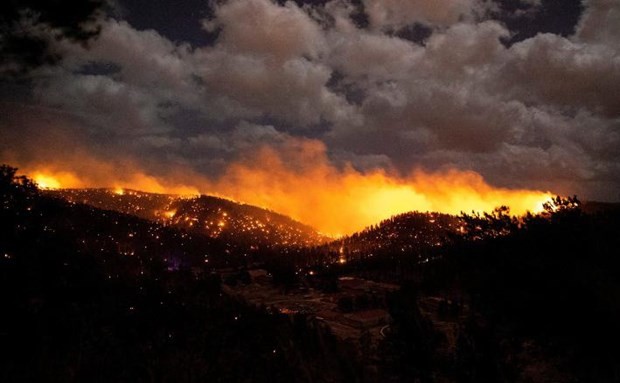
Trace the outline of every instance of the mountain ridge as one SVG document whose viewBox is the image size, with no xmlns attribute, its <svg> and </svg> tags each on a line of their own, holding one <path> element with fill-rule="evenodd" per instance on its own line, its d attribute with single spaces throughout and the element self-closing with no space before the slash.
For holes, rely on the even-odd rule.
<svg viewBox="0 0 620 383">
<path fill-rule="evenodd" d="M 103 209 L 116 211 L 137 216 L 141 218 L 200 232 L 214 238 L 230 238 L 250 246 L 309 246 L 324 243 L 329 239 L 311 227 L 285 215 L 263 208 L 211 195 L 200 195 L 190 196 L 144 192 L 131 189 L 96 188 L 82 188 L 80 189 L 56 189 L 43 191 L 48 195 L 62 198 L 72 203 L 81 203 Z"/>
</svg>

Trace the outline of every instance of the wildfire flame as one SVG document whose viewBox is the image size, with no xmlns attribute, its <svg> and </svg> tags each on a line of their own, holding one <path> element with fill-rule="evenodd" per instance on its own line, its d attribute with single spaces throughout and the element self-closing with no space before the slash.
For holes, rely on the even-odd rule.
<svg viewBox="0 0 620 383">
<path fill-rule="evenodd" d="M 176 210 L 168 210 L 170 211 L 166 211 L 162 214 L 168 219 L 173 219 L 176 214 Z"/>
<path fill-rule="evenodd" d="M 66 172 L 57 172 L 41 171 L 37 171 L 31 174 L 32 179 L 41 189 L 56 189 L 63 188 L 74 187 L 80 183 L 73 174 Z"/>
<path fill-rule="evenodd" d="M 485 182 L 482 176 L 472 171 L 449 170 L 433 173 L 417 170 L 405 177 L 390 175 L 385 171 L 361 172 L 350 167 L 339 169 L 333 166 L 322 151 L 311 149 L 309 153 L 300 152 L 305 167 L 291 166 L 281 154 L 267 147 L 254 160 L 235 164 L 229 167 L 225 175 L 209 185 L 210 189 L 239 201 L 265 207 L 288 215 L 333 236 L 352 233 L 394 215 L 415 210 L 439 212 L 451 214 L 490 211 L 502 205 L 509 206 L 512 214 L 521 215 L 529 211 L 535 213 L 543 210 L 543 204 L 552 197 L 552 193 L 530 190 L 514 190 L 494 187 Z"/>
<path fill-rule="evenodd" d="M 539 212 L 551 197 L 551 193 L 532 190 L 515 190 L 490 186 L 479 173 L 451 169 L 433 173 L 416 170 L 405 176 L 394 175 L 383 170 L 361 172 L 350 166 L 340 169 L 331 163 L 322 144 L 302 142 L 287 153 L 271 148 L 263 148 L 249 159 L 231 164 L 221 177 L 210 179 L 187 170 L 177 169 L 161 176 L 154 176 L 133 168 L 120 172 L 113 166 L 102 166 L 96 171 L 87 171 L 84 167 L 75 173 L 35 167 L 29 174 L 43 188 L 64 188 L 113 186 L 118 194 L 125 193 L 124 189 L 135 189 L 150 192 L 177 194 L 211 194 L 262 207 L 284 214 L 314 227 L 323 233 L 334 236 L 349 234 L 396 214 L 417 210 L 457 214 L 461 212 L 489 211 L 501 205 L 509 206 L 512 214 L 521 215 L 528 211 Z M 71 169 L 71 164 L 64 163 L 60 169 Z"/>
</svg>

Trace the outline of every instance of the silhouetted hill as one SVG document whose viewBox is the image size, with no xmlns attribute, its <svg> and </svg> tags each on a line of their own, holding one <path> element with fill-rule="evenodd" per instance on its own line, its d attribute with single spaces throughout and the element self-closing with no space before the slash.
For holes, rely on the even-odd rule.
<svg viewBox="0 0 620 383">
<path fill-rule="evenodd" d="M 253 249 L 264 247 L 293 246 L 307 246 L 323 243 L 326 239 L 311 228 L 283 215 L 265 209 L 211 196 L 196 196 L 190 197 L 140 192 L 134 190 L 94 189 L 65 189 L 61 190 L 46 191 L 47 194 L 61 197 L 71 202 L 77 202 L 108 210 L 113 210 L 158 222 L 164 225 L 170 225 L 201 233 L 213 238 L 223 239 Z"/>
<path fill-rule="evenodd" d="M 453 216 L 433 213 L 408 213 L 392 217 L 361 232 L 318 247 L 287 247 L 266 234 L 258 223 L 280 219 L 264 210 L 210 197 L 187 198 L 126 191 L 127 199 L 107 190 L 75 191 L 75 196 L 87 197 L 107 210 L 49 192 L 41 193 L 26 177 L 16 177 L 13 168 L 2 166 L 0 170 L 0 300 L 4 306 L 0 320 L 0 343 L 6 352 L 0 360 L 0 382 L 50 381 L 146 382 L 155 381 L 287 382 L 294 381 L 409 382 L 616 382 L 620 374 L 620 257 L 620 212 L 611 204 L 581 203 L 575 198 L 553 200 L 544 213 L 516 219 L 501 208 L 489 214 Z M 338 307 L 368 307 L 374 294 L 369 284 L 351 283 L 343 289 L 343 276 L 354 276 L 398 283 L 402 288 L 387 295 L 383 301 L 392 319 L 372 338 L 361 327 L 359 342 L 339 341 L 318 321 L 305 314 L 282 315 L 276 310 L 251 305 L 225 294 L 217 270 L 251 290 L 257 287 L 247 270 L 234 268 L 266 255 L 265 266 L 273 277 L 262 282 L 284 286 L 299 299 L 307 299 L 296 287 L 321 289 L 337 295 L 318 294 L 324 303 L 338 296 Z M 250 251 L 255 237 L 237 238 L 249 222 L 242 217 L 251 217 L 256 225 L 249 232 L 279 243 L 264 251 Z"/>
<path fill-rule="evenodd" d="M 143 382 L 162 381 L 187 382 L 205 381 L 228 382 L 359 381 L 359 366 L 350 351 L 342 347 L 330 333 L 306 317 L 293 318 L 247 304 L 222 293 L 219 274 L 211 272 L 213 267 L 229 265 L 246 257 L 226 241 L 126 214 L 42 195 L 27 178 L 15 176 L 13 168 L 2 166 L 0 170 L 0 300 L 3 304 L 0 319 L 0 342 L 3 352 L 0 361 L 0 382 Z"/>
<path fill-rule="evenodd" d="M 576 199 L 558 199 L 543 214 L 516 220 L 499 210 L 487 215 L 460 216 L 463 235 L 455 237 L 428 262 L 419 262 L 396 253 L 383 255 L 381 263 L 374 257 L 345 264 L 342 269 L 361 275 L 377 277 L 400 283 L 403 289 L 390 300 L 390 312 L 394 320 L 383 347 L 384 377 L 392 376 L 392 381 L 498 382 L 614 382 L 620 374 L 620 281 L 618 277 L 620 270 L 620 213 L 614 209 L 600 209 L 593 213 L 585 213 Z M 375 227 L 370 233 L 378 234 Z"/>
<path fill-rule="evenodd" d="M 329 253 L 334 260 L 343 263 L 354 260 L 385 256 L 417 259 L 421 256 L 451 243 L 455 235 L 459 233 L 462 223 L 458 217 L 439 213 L 408 212 L 391 217 L 354 234 L 340 238 L 322 247 L 322 251 Z"/>
</svg>

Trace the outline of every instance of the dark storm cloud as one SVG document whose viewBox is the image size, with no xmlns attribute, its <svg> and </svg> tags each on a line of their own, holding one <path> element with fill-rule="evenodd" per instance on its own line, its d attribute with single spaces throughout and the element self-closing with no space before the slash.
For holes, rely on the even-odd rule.
<svg viewBox="0 0 620 383">
<path fill-rule="evenodd" d="M 84 43 L 96 36 L 99 30 L 97 19 L 107 4 L 105 0 L 5 0 L 0 6 L 0 73 L 5 75 L 10 74 L 21 73 L 31 68 L 46 64 L 52 64 L 61 58 L 49 50 L 49 43 L 45 38 L 27 33 L 23 28 L 24 23 L 34 22 L 46 24 L 54 28 L 63 36 L 77 43 Z"/>
<path fill-rule="evenodd" d="M 424 0 L 280 2 L 265 0 L 231 0 L 206 4 L 188 1 L 174 9 L 171 2 L 156 1 L 141 15 L 141 2 L 123 3 L 116 17 L 100 17 L 101 33 L 87 47 L 63 36 L 63 30 L 51 24 L 23 24 L 21 32 L 37 38 L 61 59 L 56 65 L 42 65 L 29 72 L 29 103 L 69 118 L 49 117 L 48 123 L 37 127 L 36 117 L 20 111 L 20 121 L 29 126 L 21 138 L 55 136 L 55 124 L 73 127 L 76 147 L 93 147 L 103 156 L 132 158 L 156 173 L 158 166 L 182 165 L 207 175 L 223 171 L 226 164 L 262 144 L 285 147 L 288 141 L 313 138 L 324 142 L 335 164 L 351 163 L 356 169 L 391 168 L 406 172 L 419 166 L 427 169 L 456 168 L 478 171 L 494 185 L 543 189 L 601 199 L 617 199 L 620 188 L 620 4 L 603 0 L 588 0 L 560 11 L 555 1 L 496 2 L 477 0 Z M 164 9 L 186 21 L 175 28 L 172 19 L 159 20 Z M 0 120 L 3 137 L 18 139 L 7 131 L 19 127 Z M 0 148 L 5 159 L 21 151 L 5 144 Z"/>
</svg>

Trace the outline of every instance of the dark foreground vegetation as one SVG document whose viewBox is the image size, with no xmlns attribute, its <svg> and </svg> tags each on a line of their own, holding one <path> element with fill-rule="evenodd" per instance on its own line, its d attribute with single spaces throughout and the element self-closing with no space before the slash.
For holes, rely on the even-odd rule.
<svg viewBox="0 0 620 383">
<path fill-rule="evenodd" d="M 226 255 L 226 248 L 218 248 L 219 243 L 133 217 L 44 197 L 28 179 L 15 176 L 15 169 L 3 166 L 0 170 L 0 223 L 0 300 L 3 304 L 0 319 L 0 382 L 185 382 L 314 381 L 325 379 L 336 381 L 359 381 L 359 367 L 331 335 L 305 316 L 290 317 L 264 308 L 255 308 L 221 293 L 219 274 L 211 272 L 211 263 L 218 263 L 217 250 Z M 204 249 L 210 250 L 209 263 L 204 263 Z"/>
<path fill-rule="evenodd" d="M 295 255 L 264 253 L 274 284 L 327 286 L 338 290 L 338 276 L 350 275 L 399 284 L 401 288 L 386 298 L 392 320 L 379 344 L 353 344 L 338 339 L 310 314 L 285 315 L 270 307 L 257 307 L 223 293 L 219 269 L 245 270 L 249 262 L 228 242 L 130 215 L 69 202 L 44 195 L 27 178 L 17 176 L 16 168 L 0 167 L 0 349 L 0 382 L 248 382 L 252 381 L 439 382 L 620 382 L 620 215 L 617 209 L 599 208 L 587 213 L 577 198 L 555 199 L 544 214 L 517 219 L 501 208 L 490 214 L 453 217 L 415 213 L 396 217 L 366 231 L 326 246 L 294 251 Z"/>
<path fill-rule="evenodd" d="M 395 371 L 401 371 L 400 378 L 434 381 L 439 377 L 447 381 L 476 382 L 620 382 L 620 242 L 620 213 L 606 210 L 584 215 L 576 198 L 555 200 L 544 214 L 517 221 L 500 209 L 493 214 L 484 216 L 462 216 L 467 230 L 463 238 L 443 249 L 442 255 L 433 261 L 414 266 L 396 262 L 383 262 L 385 269 L 398 268 L 402 277 L 402 289 L 393 308 L 394 332 L 391 341 L 400 352 L 395 356 Z M 433 314 L 425 316 L 420 313 L 425 297 L 442 297 Z M 454 345 L 446 341 L 441 327 L 452 323 L 456 328 Z"/>
</svg>

